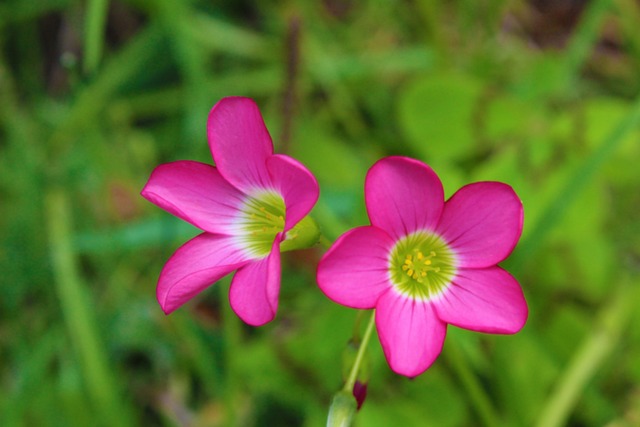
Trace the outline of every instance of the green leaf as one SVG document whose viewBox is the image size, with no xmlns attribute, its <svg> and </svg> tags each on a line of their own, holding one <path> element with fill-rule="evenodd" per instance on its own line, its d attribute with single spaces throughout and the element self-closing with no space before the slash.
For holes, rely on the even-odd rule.
<svg viewBox="0 0 640 427">
<path fill-rule="evenodd" d="M 454 74 L 427 76 L 406 86 L 400 95 L 398 110 L 399 121 L 409 144 L 424 159 L 429 161 L 433 158 L 452 160 L 467 156 L 475 151 L 474 122 L 474 113 L 482 87 L 479 82 L 469 76 Z"/>
</svg>

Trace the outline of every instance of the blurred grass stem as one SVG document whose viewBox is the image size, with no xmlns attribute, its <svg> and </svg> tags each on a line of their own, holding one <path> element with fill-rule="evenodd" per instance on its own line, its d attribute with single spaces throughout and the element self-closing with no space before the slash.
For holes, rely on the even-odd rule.
<svg viewBox="0 0 640 427">
<path fill-rule="evenodd" d="M 584 188 L 588 185 L 592 178 L 612 155 L 622 142 L 625 136 L 640 124 L 640 96 L 638 96 L 629 113 L 608 135 L 596 150 L 587 157 L 570 176 L 566 183 L 552 200 L 519 247 L 506 263 L 513 274 L 518 275 L 527 260 L 532 260 L 533 256 L 545 239 L 548 233 L 561 221 L 562 217 Z"/>
<path fill-rule="evenodd" d="M 224 358 L 224 368 L 225 390 L 224 396 L 225 412 L 225 425 L 232 427 L 238 425 L 238 414 L 236 409 L 236 405 L 240 395 L 239 385 L 241 384 L 239 377 L 240 368 L 237 363 L 237 355 L 244 351 L 241 345 L 241 325 L 235 313 L 228 302 L 222 302 L 223 320 Z M 224 282 L 227 286 L 219 286 L 220 297 L 225 300 L 223 289 L 229 289 L 230 278 L 225 278 Z"/>
<path fill-rule="evenodd" d="M 91 75 L 97 68 L 102 56 L 108 8 L 108 0 L 90 0 L 87 6 L 86 23 L 84 45 L 84 72 Z"/>
<path fill-rule="evenodd" d="M 149 60 L 160 45 L 162 33 L 159 25 L 151 24 L 137 34 L 134 39 L 106 64 L 90 85 L 79 92 L 68 112 L 53 133 L 49 144 L 51 151 L 59 156 L 67 155 L 67 151 L 73 144 L 79 133 L 97 121 L 105 106 L 121 87 L 147 66 Z"/>
<path fill-rule="evenodd" d="M 300 55 L 300 45 L 301 19 L 297 16 L 293 16 L 289 21 L 286 42 L 286 55 L 285 84 L 282 103 L 282 127 L 280 139 L 280 152 L 284 153 L 288 153 L 290 149 L 292 131 L 294 115 L 297 108 L 297 84 Z"/>
<path fill-rule="evenodd" d="M 559 427 L 567 424 L 567 419 L 580 398 L 585 387 L 619 343 L 620 338 L 634 311 L 639 294 L 637 284 L 626 284 L 622 285 L 606 306 L 601 310 L 600 315 L 596 320 L 590 335 L 586 337 L 570 361 L 568 366 L 564 371 L 542 409 L 536 427 Z"/>
<path fill-rule="evenodd" d="M 83 372 L 89 396 L 95 406 L 96 416 L 109 426 L 124 426 L 131 425 L 128 416 L 129 412 L 123 410 L 114 381 L 115 376 L 107 364 L 107 354 L 99 338 L 97 320 L 93 314 L 95 309 L 85 289 L 77 267 L 71 241 L 72 230 L 69 203 L 66 194 L 60 188 L 52 188 L 46 198 L 46 209 L 51 258 L 56 288 L 65 320 L 66 326 Z"/>
<path fill-rule="evenodd" d="M 600 28 L 604 20 L 606 13 L 611 6 L 613 0 L 595 0 L 587 3 L 580 20 L 580 23 L 571 39 L 565 54 L 563 56 L 562 73 L 558 83 L 562 85 L 564 90 L 573 90 L 576 78 L 579 76 L 580 69 L 592 51 L 594 45 L 600 36 Z"/>
<path fill-rule="evenodd" d="M 488 427 L 492 427 L 500 425 L 498 415 L 491 401 L 487 396 L 480 383 L 472 371 L 461 352 L 460 347 L 458 343 L 450 340 L 449 345 L 444 353 L 448 361 L 452 366 L 463 386 L 467 391 L 470 402 L 479 418 L 481 425 Z"/>
</svg>

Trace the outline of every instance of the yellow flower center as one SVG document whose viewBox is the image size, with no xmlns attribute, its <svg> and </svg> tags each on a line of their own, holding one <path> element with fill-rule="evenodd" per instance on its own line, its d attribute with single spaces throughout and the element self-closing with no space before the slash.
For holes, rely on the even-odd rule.
<svg viewBox="0 0 640 427">
<path fill-rule="evenodd" d="M 276 235 L 284 230 L 285 220 L 285 206 L 284 201 L 278 192 L 271 191 L 263 191 L 259 193 L 247 198 L 242 209 L 242 213 L 240 221 L 240 225 L 242 232 L 241 241 L 251 254 L 257 257 L 264 257 L 270 253 Z"/>
<path fill-rule="evenodd" d="M 408 235 L 399 240 L 391 250 L 389 258 L 389 270 L 391 281 L 397 291 L 406 296 L 416 300 L 425 301 L 437 296 L 448 287 L 456 272 L 456 258 L 454 253 L 440 236 L 424 231 L 419 231 Z"/>
</svg>

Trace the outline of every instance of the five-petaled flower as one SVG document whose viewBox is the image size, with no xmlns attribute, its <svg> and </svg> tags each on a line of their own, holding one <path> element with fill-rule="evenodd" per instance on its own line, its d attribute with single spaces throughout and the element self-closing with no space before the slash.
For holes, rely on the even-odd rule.
<svg viewBox="0 0 640 427">
<path fill-rule="evenodd" d="M 256 104 L 248 98 L 232 97 L 223 99 L 214 106 L 209 114 L 207 126 L 208 139 L 215 166 L 192 161 L 178 161 L 157 166 L 141 194 L 152 203 L 205 231 L 178 249 L 167 262 L 160 275 L 157 288 L 157 298 L 164 312 L 168 314 L 224 276 L 235 270 L 229 293 L 230 304 L 237 315 L 249 325 L 261 325 L 271 321 L 276 315 L 280 285 L 280 250 L 295 248 L 296 228 L 318 200 L 319 191 L 316 179 L 302 164 L 285 155 L 273 154 L 273 144 Z"/>
<path fill-rule="evenodd" d="M 424 163 L 406 157 L 388 157 L 377 162 L 368 172 L 365 184 L 365 201 L 371 225 L 355 228 L 342 235 L 322 258 L 318 266 L 317 279 L 321 290 L 333 301 L 349 307 L 361 309 L 376 309 L 376 325 L 384 353 L 391 368 L 397 373 L 411 377 L 419 375 L 430 366 L 441 352 L 448 324 L 480 332 L 507 334 L 518 332 L 526 322 L 528 311 L 522 290 L 514 277 L 497 265 L 511 253 L 521 234 L 523 222 L 523 208 L 520 200 L 510 186 L 496 182 L 478 182 L 463 187 L 445 202 L 442 184 L 433 170 Z"/>
</svg>

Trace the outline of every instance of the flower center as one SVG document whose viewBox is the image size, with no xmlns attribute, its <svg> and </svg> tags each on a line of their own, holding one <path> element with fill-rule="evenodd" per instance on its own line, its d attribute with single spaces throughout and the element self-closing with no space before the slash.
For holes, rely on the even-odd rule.
<svg viewBox="0 0 640 427">
<path fill-rule="evenodd" d="M 416 300 L 425 301 L 437 296 L 448 287 L 456 272 L 456 258 L 454 253 L 440 236 L 424 231 L 419 231 L 408 235 L 397 241 L 390 253 L 389 260 L 389 270 L 391 281 L 397 291 L 406 296 Z"/>
<path fill-rule="evenodd" d="M 242 242 L 251 254 L 257 257 L 264 257 L 270 253 L 276 235 L 284 230 L 285 220 L 285 205 L 282 197 L 276 192 L 267 190 L 247 198 L 242 209 L 240 224 L 242 232 Z"/>
</svg>

